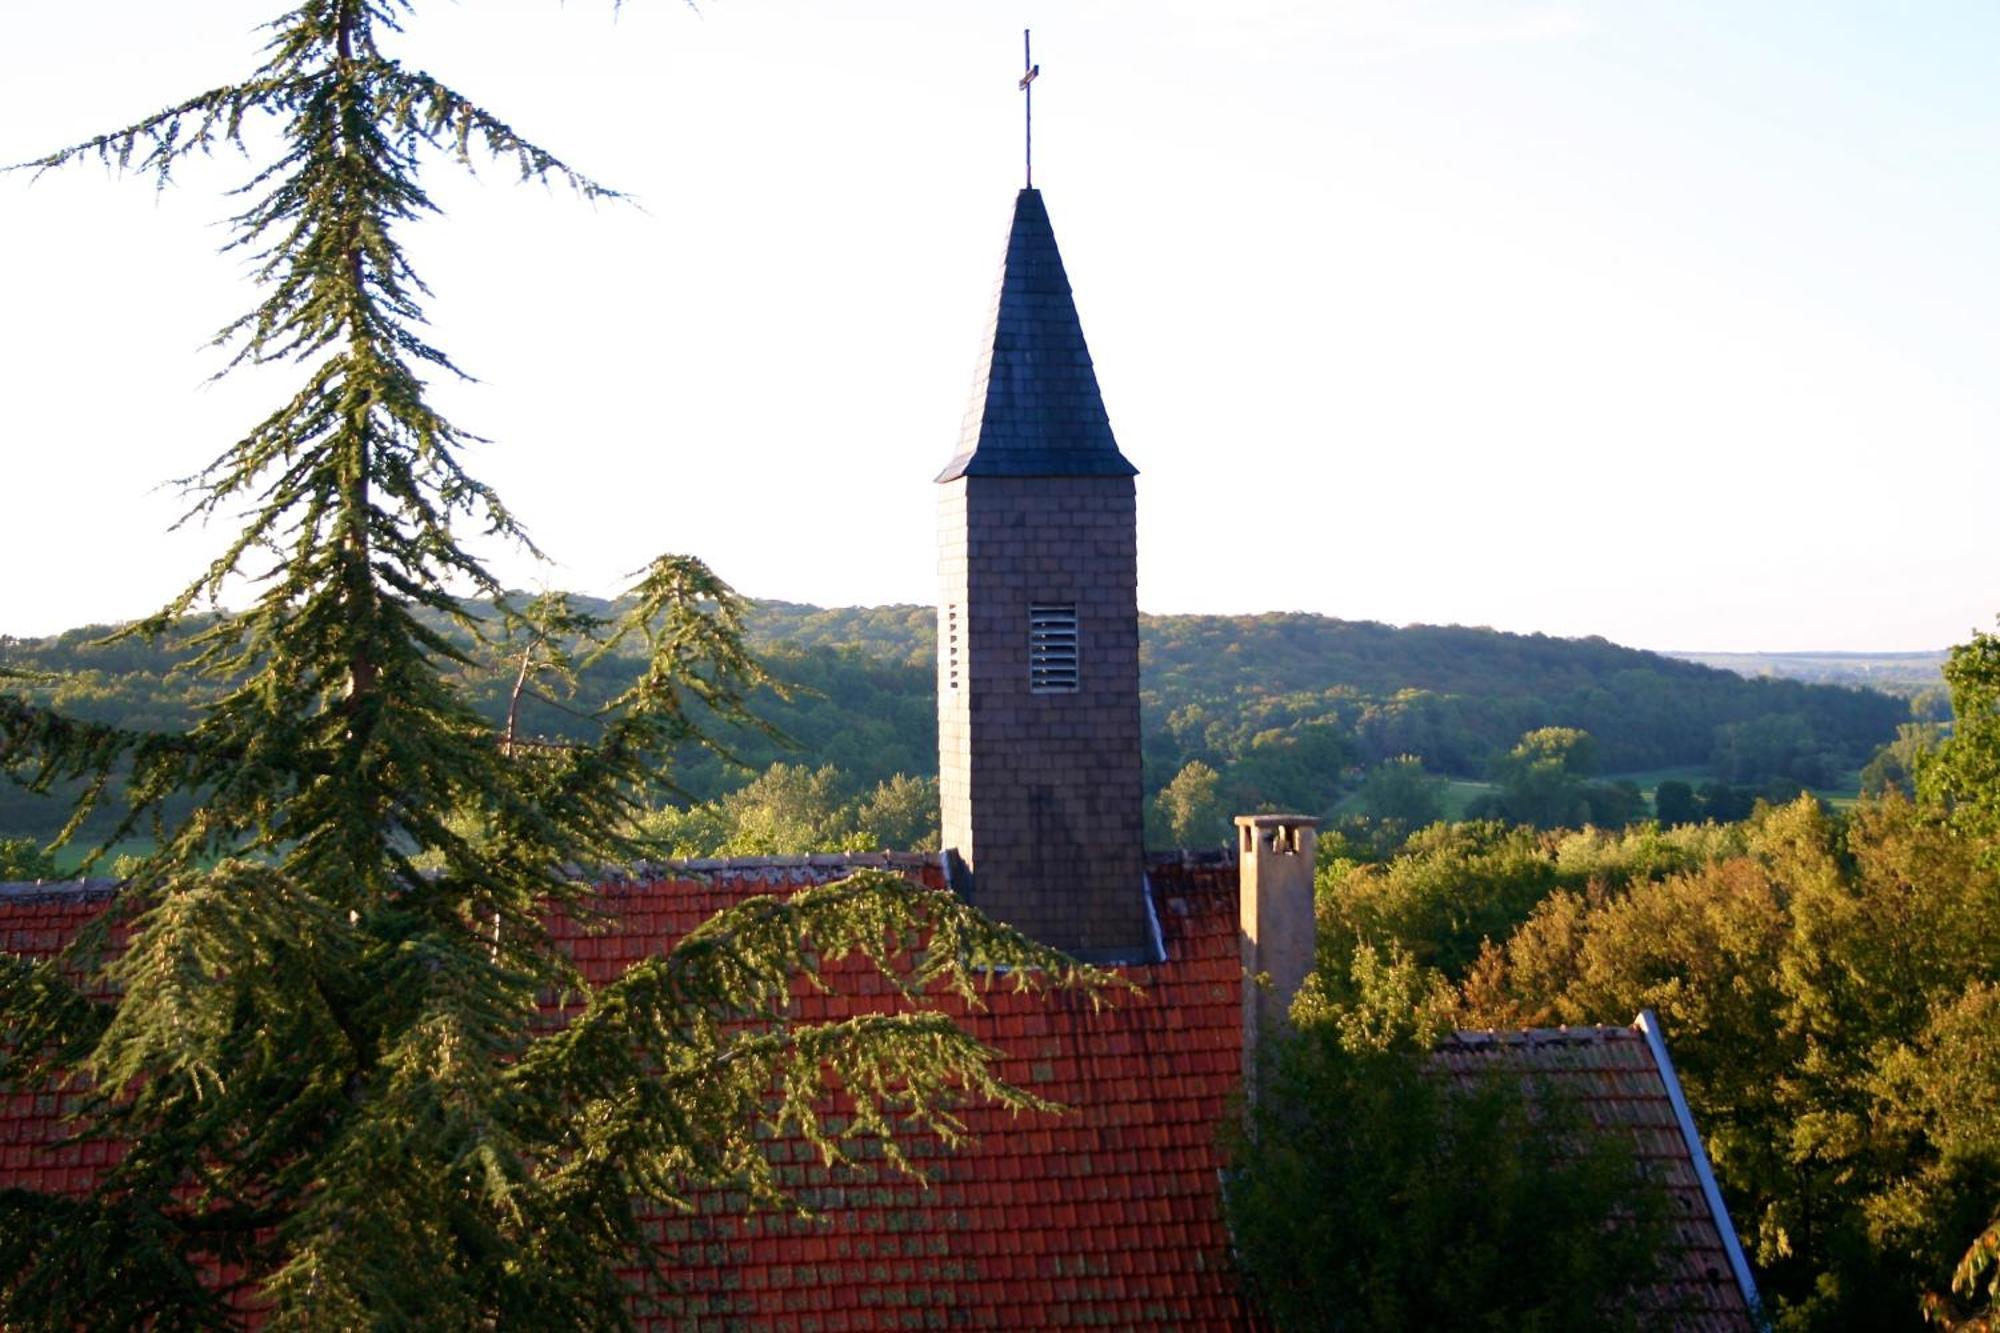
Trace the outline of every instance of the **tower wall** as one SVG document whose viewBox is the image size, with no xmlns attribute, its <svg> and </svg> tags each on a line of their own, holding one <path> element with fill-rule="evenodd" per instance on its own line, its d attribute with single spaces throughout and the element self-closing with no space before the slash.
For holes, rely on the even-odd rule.
<svg viewBox="0 0 2000 1333">
<path fill-rule="evenodd" d="M 962 862 L 962 887 L 980 910 L 1088 960 L 1133 960 L 1151 952 L 1143 898 L 1143 804 L 1139 707 L 1135 488 L 1131 476 L 1010 477 L 966 476 L 940 486 L 939 709 L 943 842 Z M 1076 609 L 1075 690 L 1036 691 L 1031 678 L 1031 607 Z"/>
</svg>

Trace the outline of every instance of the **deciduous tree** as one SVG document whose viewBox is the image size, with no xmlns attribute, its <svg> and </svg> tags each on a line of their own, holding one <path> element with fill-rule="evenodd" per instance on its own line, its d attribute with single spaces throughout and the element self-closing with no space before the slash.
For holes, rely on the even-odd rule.
<svg viewBox="0 0 2000 1333">
<path fill-rule="evenodd" d="M 1155 798 L 1156 827 L 1168 846 L 1186 847 L 1223 842 L 1228 838 L 1227 810 L 1219 792 L 1220 779 L 1216 770 L 1196 759 L 1187 763 Z"/>
<path fill-rule="evenodd" d="M 1488 947 L 1461 987 L 1461 1019 L 1475 1025 L 1607 1022 L 1643 1006 L 1656 1009 L 1674 1034 L 1675 1059 L 1779 1329 L 1915 1328 L 1919 1293 L 1943 1286 L 1965 1238 L 1991 1218 L 2000 1187 L 2000 1048 L 1991 1036 L 2000 1013 L 2000 950 L 1989 924 L 2000 909 L 2000 879 L 1981 859 L 1981 845 L 1922 807 L 1895 797 L 1863 803 L 1843 822 L 1809 799 L 1766 809 L 1737 830 L 1683 828 L 1661 838 L 1710 837 L 1700 860 L 1625 883 L 1601 874 L 1582 892 L 1555 892 L 1503 943 Z"/>
<path fill-rule="evenodd" d="M 22 881 L 52 878 L 58 873 L 53 859 L 33 838 L 17 837 L 13 838 L 0 838 L 0 882 L 15 880 Z"/>
<path fill-rule="evenodd" d="M 1636 1169 L 1630 1144 L 1612 1136 L 1583 1133 L 1584 1113 L 1552 1088 L 1526 1093 L 1518 1074 L 1498 1074 L 1465 1085 L 1427 1070 L 1424 1056 L 1436 1024 L 1424 1021 L 1425 987 L 1405 958 L 1385 964 L 1364 948 L 1355 961 L 1367 974 L 1358 1001 L 1315 1014 L 1260 1085 L 1247 1128 L 1233 1138 L 1224 1195 L 1238 1252 L 1263 1307 L 1287 1330 L 1532 1330 L 1672 1328 L 1672 1316 L 1630 1299 L 1657 1275 L 1669 1230 L 1665 1192 Z"/>
<path fill-rule="evenodd" d="M 1445 817 L 1444 780 L 1427 773 L 1420 759 L 1406 755 L 1385 761 L 1369 771 L 1356 797 L 1367 813 L 1378 819 L 1398 821 L 1411 832 L 1436 822 Z"/>
<path fill-rule="evenodd" d="M 1680 780 L 1669 779 L 1657 783 L 1653 799 L 1655 816 L 1661 827 L 1666 828 L 1698 822 L 1701 816 L 1700 806 L 1691 784 Z"/>
<path fill-rule="evenodd" d="M 1977 632 L 1968 643 L 1954 647 L 1943 670 L 1951 695 L 1954 721 L 1950 738 L 1918 765 L 1917 780 L 1920 795 L 1945 811 L 1958 828 L 2000 846 L 2000 636 Z"/>
</svg>

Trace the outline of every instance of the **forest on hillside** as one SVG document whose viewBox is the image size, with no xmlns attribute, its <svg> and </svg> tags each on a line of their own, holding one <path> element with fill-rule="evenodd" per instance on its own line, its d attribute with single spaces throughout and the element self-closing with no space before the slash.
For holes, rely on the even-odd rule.
<svg viewBox="0 0 2000 1333">
<path fill-rule="evenodd" d="M 1326 748 L 1312 728 L 1328 728 L 1346 739 L 1350 767 L 1412 754 L 1439 775 L 1478 778 L 1526 732 L 1549 726 L 1576 727 L 1596 737 L 1603 771 L 1615 773 L 1671 767 L 1707 767 L 1724 780 L 1761 784 L 1777 777 L 1819 786 L 1841 771 L 1856 769 L 1918 709 L 1935 708 L 1942 693 L 1907 700 L 1866 688 L 1817 686 L 1775 674 L 1756 679 L 1660 654 L 1620 647 L 1601 638 L 1565 639 L 1456 626 L 1392 626 L 1299 613 L 1266 613 L 1253 616 L 1141 616 L 1142 703 L 1148 736 L 1148 781 L 1157 788 L 1188 758 L 1236 764 L 1262 746 Z M 820 608 L 764 601 L 750 619 L 753 641 L 794 649 L 850 650 L 931 670 L 935 613 L 929 607 Z"/>
<path fill-rule="evenodd" d="M 1386 765 L 1409 756 L 1431 777 L 1498 779 L 1524 735 L 1553 727 L 1589 733 L 1589 775 L 1664 769 L 1699 771 L 1746 810 L 1750 798 L 1846 783 L 1910 718 L 1910 701 L 1873 690 L 1756 679 L 1594 639 L 1569 640 L 1461 627 L 1397 627 L 1300 614 L 1141 617 L 1145 780 L 1159 842 L 1214 834 L 1214 820 L 1166 810 L 1176 780 L 1193 773 L 1205 808 L 1333 810 Z M 723 750 L 683 747 L 657 793 L 659 805 L 684 809 L 719 800 L 779 763 L 834 772 L 833 787 L 851 801 L 896 778 L 927 779 L 936 774 L 934 611 L 918 606 L 824 608 L 766 600 L 750 605 L 748 638 L 776 682 L 753 702 L 772 730 L 725 728 Z M 153 644 L 92 625 L 46 639 L 0 638 L 0 667 L 17 674 L 11 688 L 83 720 L 175 731 L 189 727 L 216 685 L 177 671 L 191 624 Z M 517 700 L 519 730 L 551 740 L 584 739 L 597 725 L 592 716 L 630 676 L 634 664 L 623 649 L 582 665 L 559 688 L 544 681 Z M 481 644 L 458 632 L 466 694 L 498 726 L 509 712 L 523 645 L 500 640 Z M 47 840 L 61 825 L 67 802 L 0 788 L 0 834 Z M 107 808 L 85 830 L 100 835 L 111 823 Z M 610 609 L 578 598 L 584 610 Z"/>
</svg>

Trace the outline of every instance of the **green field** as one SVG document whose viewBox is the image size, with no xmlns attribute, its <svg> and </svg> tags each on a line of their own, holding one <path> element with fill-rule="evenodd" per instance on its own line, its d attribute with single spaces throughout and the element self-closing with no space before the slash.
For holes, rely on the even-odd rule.
<svg viewBox="0 0 2000 1333">
<path fill-rule="evenodd" d="M 1854 770 L 1843 775 L 1842 785 L 1838 787 L 1818 788 L 1811 789 L 1813 794 L 1835 808 L 1843 810 L 1850 808 L 1858 801 L 1860 794 L 1860 770 Z"/>
<path fill-rule="evenodd" d="M 1498 791 L 1497 784 L 1481 781 L 1458 779 L 1446 779 L 1444 801 L 1448 817 L 1455 820 L 1463 819 L 1467 808 L 1474 800 Z"/>
<path fill-rule="evenodd" d="M 111 844 L 89 873 L 94 877 L 107 877 L 118 857 L 127 855 L 138 856 L 150 852 L 154 844 L 151 838 L 127 838 Z M 55 852 L 54 860 L 65 876 L 80 874 L 82 861 L 94 848 L 94 844 L 80 840 Z"/>
</svg>

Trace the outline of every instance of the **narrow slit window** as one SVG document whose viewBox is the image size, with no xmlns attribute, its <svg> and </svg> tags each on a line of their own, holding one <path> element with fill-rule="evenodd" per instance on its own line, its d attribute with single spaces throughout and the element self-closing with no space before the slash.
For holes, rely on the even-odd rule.
<svg viewBox="0 0 2000 1333">
<path fill-rule="evenodd" d="M 1031 692 L 1039 694 L 1076 692 L 1079 688 L 1078 625 L 1075 603 L 1037 603 L 1029 605 L 1029 675 Z"/>
<path fill-rule="evenodd" d="M 958 689 L 960 668 L 958 609 L 954 604 L 947 608 L 946 630 L 947 642 L 946 658 L 947 668 L 947 687 L 952 690 Z"/>
</svg>

